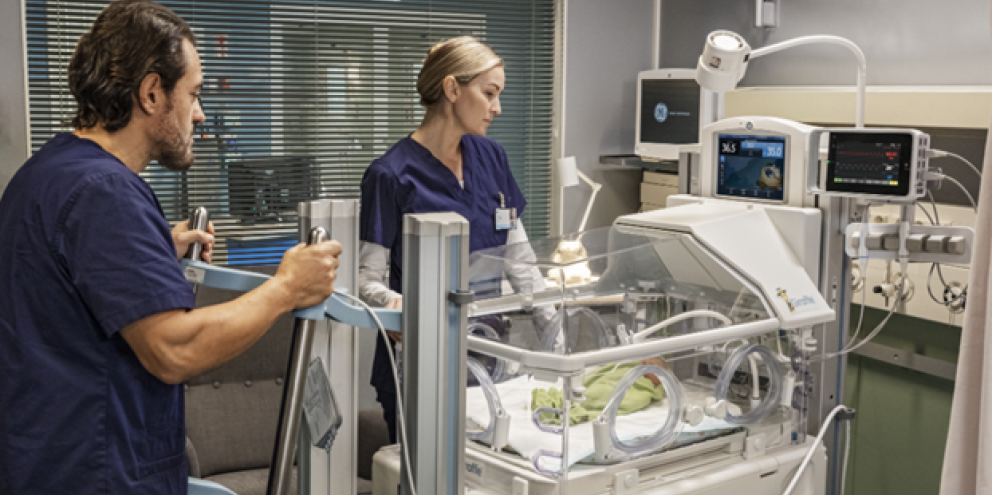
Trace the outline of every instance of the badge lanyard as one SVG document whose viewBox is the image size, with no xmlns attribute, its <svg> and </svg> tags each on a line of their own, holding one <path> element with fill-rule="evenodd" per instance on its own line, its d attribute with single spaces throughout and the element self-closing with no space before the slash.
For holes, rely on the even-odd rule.
<svg viewBox="0 0 992 495">
<path fill-rule="evenodd" d="M 494 221 L 496 230 L 499 231 L 516 229 L 516 208 L 507 208 L 505 202 L 505 198 L 502 192 L 498 192 L 499 206 L 495 210 Z"/>
</svg>

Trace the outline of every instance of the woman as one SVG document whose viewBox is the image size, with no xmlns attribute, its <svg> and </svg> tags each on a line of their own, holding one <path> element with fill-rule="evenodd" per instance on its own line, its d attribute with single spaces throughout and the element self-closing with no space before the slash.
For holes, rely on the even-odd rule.
<svg viewBox="0 0 992 495">
<path fill-rule="evenodd" d="M 401 308 L 402 258 L 402 219 L 404 214 L 453 211 L 466 218 L 470 225 L 470 252 L 528 240 L 518 217 L 523 213 L 526 202 L 511 173 L 505 152 L 499 144 L 484 137 L 490 124 L 501 111 L 499 96 L 505 85 L 504 63 L 490 48 L 473 37 L 458 37 L 439 43 L 429 51 L 417 80 L 417 89 L 427 113 L 420 126 L 370 165 L 362 180 L 360 239 L 363 243 L 360 255 L 360 294 L 366 300 L 388 308 Z M 380 336 L 377 343 L 371 379 L 389 428 L 390 441 L 396 443 L 396 390 L 384 339 Z M 496 225 L 497 210 L 512 212 L 510 225 Z M 389 334 L 394 341 L 401 341 L 401 334 Z M 384 281 L 388 265 L 389 285 Z"/>
</svg>

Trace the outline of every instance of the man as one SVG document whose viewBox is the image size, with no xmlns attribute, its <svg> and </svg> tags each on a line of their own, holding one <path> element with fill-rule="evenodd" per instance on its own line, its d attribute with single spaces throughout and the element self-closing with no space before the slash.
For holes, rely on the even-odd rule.
<svg viewBox="0 0 992 495">
<path fill-rule="evenodd" d="M 0 493 L 7 495 L 82 494 L 185 494 L 187 489 L 183 381 L 238 356 L 258 340 L 281 313 L 321 302 L 332 293 L 341 246 L 335 242 L 289 249 L 275 276 L 259 288 L 229 303 L 194 310 L 194 296 L 176 260 L 192 242 L 204 242 L 204 259 L 209 261 L 213 238 L 210 232 L 190 231 L 184 223 L 170 230 L 155 195 L 139 174 L 153 159 L 173 170 L 187 170 L 193 163 L 192 144 L 195 126 L 205 120 L 198 98 L 203 78 L 192 30 L 170 10 L 146 0 L 124 0 L 110 3 L 79 42 L 69 66 L 69 86 L 78 103 L 73 132 L 55 136 L 16 172 L 0 201 Z"/>
</svg>

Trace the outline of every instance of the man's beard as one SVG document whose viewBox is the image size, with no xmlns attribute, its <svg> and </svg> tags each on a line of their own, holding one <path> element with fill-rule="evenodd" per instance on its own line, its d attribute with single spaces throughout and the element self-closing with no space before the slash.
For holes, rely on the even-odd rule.
<svg viewBox="0 0 992 495">
<path fill-rule="evenodd" d="M 183 136 L 172 114 L 173 105 L 170 99 L 164 119 L 159 123 L 156 134 L 157 162 L 169 170 L 182 172 L 189 170 L 196 160 L 191 147 L 193 135 Z"/>
</svg>

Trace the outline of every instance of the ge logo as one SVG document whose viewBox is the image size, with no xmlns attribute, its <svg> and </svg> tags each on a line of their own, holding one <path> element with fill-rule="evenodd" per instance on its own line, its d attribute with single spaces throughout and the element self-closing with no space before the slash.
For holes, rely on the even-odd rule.
<svg viewBox="0 0 992 495">
<path fill-rule="evenodd" d="M 737 152 L 736 142 L 731 141 L 729 142 L 725 142 L 721 143 L 722 147 L 721 153 L 726 154 L 733 154 Z"/>
<path fill-rule="evenodd" d="M 654 117 L 657 122 L 661 123 L 665 121 L 669 115 L 669 111 L 667 105 L 663 103 L 658 103 L 654 110 Z"/>
</svg>

